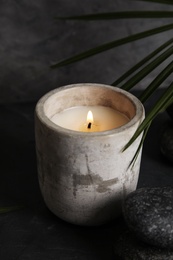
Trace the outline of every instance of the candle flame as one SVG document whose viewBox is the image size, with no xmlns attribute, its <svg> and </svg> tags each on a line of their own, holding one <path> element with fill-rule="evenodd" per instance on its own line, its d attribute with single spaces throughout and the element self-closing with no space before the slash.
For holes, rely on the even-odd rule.
<svg viewBox="0 0 173 260">
<path fill-rule="evenodd" d="M 93 113 L 90 111 L 88 111 L 87 118 L 87 123 L 93 123 L 94 119 L 93 121 Z"/>
</svg>

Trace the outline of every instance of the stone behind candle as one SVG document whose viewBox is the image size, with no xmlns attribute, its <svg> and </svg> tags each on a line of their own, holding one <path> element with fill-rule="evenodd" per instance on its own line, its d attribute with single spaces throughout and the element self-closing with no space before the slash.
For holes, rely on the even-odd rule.
<svg viewBox="0 0 173 260">
<path fill-rule="evenodd" d="M 140 240 L 146 242 L 146 243 L 160 248 L 164 248 L 173 249 L 173 188 L 169 187 L 157 187 L 153 188 L 142 188 L 135 191 L 130 194 L 125 200 L 123 206 L 123 212 L 125 220 L 128 226 L 136 235 Z"/>
<path fill-rule="evenodd" d="M 164 130 L 162 134 L 160 144 L 160 148 L 161 152 L 164 156 L 166 158 L 172 163 L 173 163 L 173 120 L 172 123 L 167 125 Z"/>
</svg>

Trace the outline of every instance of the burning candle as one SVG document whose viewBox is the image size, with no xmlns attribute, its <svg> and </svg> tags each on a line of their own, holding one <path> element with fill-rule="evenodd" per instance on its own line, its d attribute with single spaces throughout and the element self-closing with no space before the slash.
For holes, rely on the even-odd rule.
<svg viewBox="0 0 173 260">
<path fill-rule="evenodd" d="M 109 130 L 119 127 L 129 122 L 129 118 L 127 116 L 112 108 L 103 106 L 78 106 L 70 108 L 69 108 L 62 111 L 52 116 L 51 121 L 60 126 L 71 130 L 85 132 L 97 132 Z"/>
<path fill-rule="evenodd" d="M 129 93 L 118 88 L 100 84 L 96 84 L 84 83 L 67 86 L 53 90 L 41 98 L 36 107 L 35 118 L 36 149 L 37 153 L 38 171 L 38 176 L 40 187 L 45 203 L 52 212 L 59 217 L 71 223 L 82 225 L 99 225 L 111 220 L 120 215 L 121 211 L 121 205 L 126 195 L 135 190 L 136 188 L 140 166 L 141 151 L 132 169 L 129 165 L 139 145 L 142 135 L 124 152 L 121 151 L 133 135 L 144 118 L 144 109 L 140 101 L 135 97 Z"/>
<path fill-rule="evenodd" d="M 93 115 L 91 111 L 88 111 L 87 118 L 87 129 L 92 129 L 93 127 Z"/>
</svg>

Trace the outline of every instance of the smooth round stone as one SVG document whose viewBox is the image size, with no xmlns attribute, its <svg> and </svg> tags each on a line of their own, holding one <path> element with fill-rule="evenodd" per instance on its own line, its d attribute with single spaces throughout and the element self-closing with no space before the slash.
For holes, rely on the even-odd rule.
<svg viewBox="0 0 173 260">
<path fill-rule="evenodd" d="M 126 222 L 128 226 L 136 235 L 139 239 L 149 244 L 162 248 L 166 248 L 173 249 L 173 188 L 169 187 L 156 187 L 154 188 L 142 188 L 135 191 L 128 195 L 124 202 L 123 207 L 123 214 Z"/>
<path fill-rule="evenodd" d="M 170 161 L 173 163 L 173 124 L 171 124 L 167 126 L 164 130 L 162 134 L 160 146 L 161 153 Z"/>
<path fill-rule="evenodd" d="M 123 233 L 116 243 L 115 242 L 114 250 L 116 258 L 114 259 L 119 260 L 167 260 L 173 260 L 173 251 L 172 251 L 151 246 L 145 243 L 144 243 L 136 238 L 132 232 L 126 231 L 127 232 Z"/>
</svg>

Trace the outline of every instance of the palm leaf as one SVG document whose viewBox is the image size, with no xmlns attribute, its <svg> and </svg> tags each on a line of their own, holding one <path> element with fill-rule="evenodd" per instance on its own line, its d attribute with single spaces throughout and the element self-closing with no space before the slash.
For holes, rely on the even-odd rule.
<svg viewBox="0 0 173 260">
<path fill-rule="evenodd" d="M 122 82 L 136 71 L 146 63 L 159 53 L 171 44 L 173 43 L 173 38 L 172 38 L 151 53 L 139 62 L 136 64 L 121 76 L 115 81 L 111 84 L 114 86 L 118 86 L 117 85 Z"/>
<path fill-rule="evenodd" d="M 70 58 L 64 60 L 55 64 L 51 65 L 51 68 L 56 68 L 70 64 L 87 58 L 97 54 L 125 44 L 131 42 L 156 34 L 173 29 L 173 24 L 169 24 L 157 28 L 145 31 L 140 33 L 134 34 L 130 36 L 104 44 L 97 47 L 81 53 Z"/>
<path fill-rule="evenodd" d="M 151 83 L 143 92 L 141 96 L 139 98 L 143 104 L 147 99 L 148 99 L 161 84 L 173 71 L 173 61 L 167 65 L 165 69 L 160 72 L 159 74 Z"/>
<path fill-rule="evenodd" d="M 151 122 L 149 123 L 148 124 L 144 130 L 141 140 L 137 149 L 129 165 L 129 167 L 132 166 L 133 167 L 139 154 L 144 142 L 149 129 L 151 124 Z"/>
<path fill-rule="evenodd" d="M 137 83 L 141 80 L 153 70 L 157 67 L 165 60 L 172 55 L 173 51 L 173 46 L 170 47 L 160 55 L 148 64 L 142 69 L 138 72 L 126 82 L 121 86 L 121 88 L 127 91 L 134 87 Z"/>
<path fill-rule="evenodd" d="M 151 2 L 155 3 L 166 4 L 173 5 L 173 4 L 172 0 L 136 0 L 138 1 Z"/>
<path fill-rule="evenodd" d="M 173 81 L 168 88 L 166 90 L 162 96 L 156 103 L 152 110 L 151 110 L 143 121 L 138 128 L 135 133 L 130 140 L 125 146 L 123 150 L 123 151 L 127 149 L 136 139 L 148 126 L 151 122 L 158 114 L 160 112 L 164 110 L 168 107 L 169 104 L 171 104 L 173 97 Z"/>
<path fill-rule="evenodd" d="M 56 17 L 56 19 L 69 20 L 106 20 L 125 19 L 129 19 L 148 18 L 172 18 L 173 16 L 173 11 L 128 11 L 124 12 L 116 12 L 106 13 L 92 14 L 77 16 L 58 17 Z"/>
<path fill-rule="evenodd" d="M 111 84 L 114 86 L 118 86 L 128 91 L 132 88 L 141 80 L 145 77 L 153 70 L 157 67 L 164 61 L 173 54 L 173 38 L 163 44 L 158 48 L 148 55 L 126 72 L 114 82 Z M 50 67 L 54 68 L 59 67 L 73 63 L 87 58 L 100 53 L 125 44 L 138 40 L 173 29 L 173 24 L 169 24 L 145 31 L 107 43 L 81 53 L 70 58 L 54 64 Z M 134 164 L 142 146 L 152 121 L 158 114 L 166 109 L 169 105 L 173 103 L 173 81 L 166 90 L 160 99 L 159 98 L 153 107 L 144 120 L 139 126 L 135 133 L 130 140 L 123 149 L 125 150 L 132 144 L 141 133 L 143 133 L 139 146 L 136 152 L 131 161 L 130 165 Z M 124 12 L 115 12 L 107 13 L 93 14 L 78 16 L 72 16 L 63 18 L 59 17 L 58 19 L 93 20 L 130 19 L 136 19 L 143 18 L 141 19 L 152 18 L 173 18 L 173 11 L 126 11 Z M 142 102 L 145 102 L 157 89 L 173 71 L 173 62 L 170 62 L 157 76 L 149 85 L 144 91 L 140 98 Z M 173 5 L 173 0 L 136 0 L 139 2 L 143 1 L 153 3 L 168 4 Z"/>
</svg>

